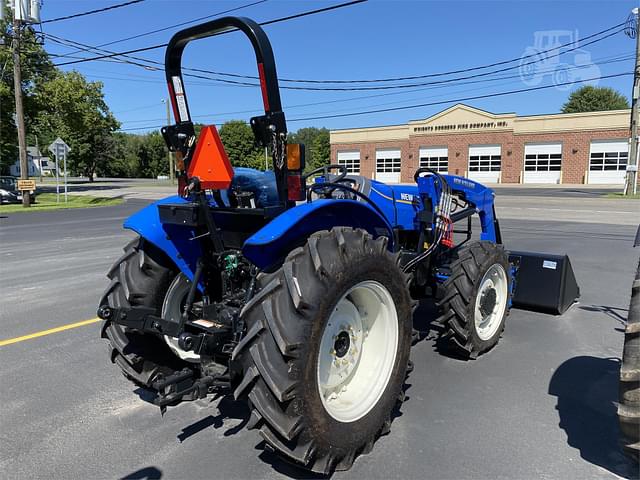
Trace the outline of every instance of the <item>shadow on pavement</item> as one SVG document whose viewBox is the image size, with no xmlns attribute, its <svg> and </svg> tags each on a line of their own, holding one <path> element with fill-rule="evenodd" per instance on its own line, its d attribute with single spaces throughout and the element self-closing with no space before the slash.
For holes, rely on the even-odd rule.
<svg viewBox="0 0 640 480">
<path fill-rule="evenodd" d="M 620 476 L 628 478 L 638 478 L 638 467 L 623 455 L 618 444 L 619 431 L 617 418 L 618 382 L 620 363 L 618 359 L 580 356 L 569 359 L 559 366 L 550 380 L 548 393 L 557 397 L 557 410 L 559 414 L 559 426 L 566 432 L 568 445 L 579 450 L 582 458 L 586 461 Z"/>
<path fill-rule="evenodd" d="M 159 480 L 162 476 L 162 471 L 155 467 L 145 467 L 129 474 L 121 478 L 121 480 Z"/>
<path fill-rule="evenodd" d="M 618 328 L 615 330 L 624 332 L 624 327 L 626 326 L 626 322 L 628 310 L 623 308 L 606 306 L 602 305 L 580 305 L 579 308 L 586 311 L 602 313 L 611 318 L 615 320 L 622 325 L 622 329 Z"/>
<path fill-rule="evenodd" d="M 231 395 L 226 395 L 220 399 L 217 405 L 218 415 L 210 415 L 188 426 L 183 428 L 182 433 L 176 436 L 181 443 L 190 437 L 211 426 L 215 428 L 223 427 L 225 419 L 235 419 L 242 421 L 238 424 L 228 429 L 222 434 L 225 436 L 230 436 L 235 434 L 242 430 L 247 423 L 250 417 L 250 411 L 247 405 L 243 402 L 235 401 Z"/>
</svg>

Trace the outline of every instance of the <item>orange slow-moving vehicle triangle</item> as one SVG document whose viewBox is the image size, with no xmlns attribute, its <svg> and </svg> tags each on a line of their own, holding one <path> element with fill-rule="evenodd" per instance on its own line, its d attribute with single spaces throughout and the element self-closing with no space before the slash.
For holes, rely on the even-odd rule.
<svg viewBox="0 0 640 480">
<path fill-rule="evenodd" d="M 231 164 L 222 144 L 216 126 L 204 126 L 201 131 L 196 149 L 189 165 L 187 173 L 189 177 L 198 177 L 202 188 L 205 189 L 228 189 L 231 183 L 233 176 L 233 170 Z"/>
</svg>

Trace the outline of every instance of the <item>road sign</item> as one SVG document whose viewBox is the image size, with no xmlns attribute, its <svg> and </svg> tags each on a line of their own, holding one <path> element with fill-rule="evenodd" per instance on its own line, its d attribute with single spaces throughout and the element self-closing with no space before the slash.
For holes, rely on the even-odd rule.
<svg viewBox="0 0 640 480">
<path fill-rule="evenodd" d="M 66 155 L 72 149 L 59 137 L 47 148 L 55 155 Z"/>
<path fill-rule="evenodd" d="M 36 183 L 35 180 L 18 180 L 17 182 L 18 190 L 23 191 L 34 191 L 36 187 Z"/>
<path fill-rule="evenodd" d="M 67 169 L 66 164 L 67 154 L 71 149 L 59 136 L 48 148 L 50 152 L 52 152 L 56 159 L 56 185 L 57 201 L 59 204 L 59 178 L 58 174 L 59 170 L 60 160 L 62 160 L 64 165 L 64 186 L 65 202 L 67 202 Z"/>
</svg>

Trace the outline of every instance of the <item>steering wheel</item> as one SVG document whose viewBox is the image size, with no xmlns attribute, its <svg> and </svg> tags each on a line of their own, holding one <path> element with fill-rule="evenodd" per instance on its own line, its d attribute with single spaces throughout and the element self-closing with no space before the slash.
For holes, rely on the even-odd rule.
<svg viewBox="0 0 640 480">
<path fill-rule="evenodd" d="M 307 174 L 302 178 L 306 181 L 310 177 L 321 173 L 325 178 L 329 175 L 329 170 L 337 170 L 339 171 L 337 179 L 332 180 L 333 183 L 337 183 L 344 179 L 348 173 L 346 167 L 342 165 L 335 164 L 331 164 L 315 169 Z"/>
<path fill-rule="evenodd" d="M 306 180 L 313 175 L 322 174 L 325 179 L 325 182 L 329 182 L 328 174 L 330 170 L 338 170 L 337 179 L 332 179 L 330 183 L 339 183 L 344 180 L 348 172 L 345 166 L 336 164 L 331 164 L 315 169 L 307 174 L 303 178 L 304 183 L 306 186 Z M 330 198 L 336 187 L 332 186 L 323 187 L 321 183 L 314 183 L 312 186 L 314 192 L 323 198 Z"/>
</svg>

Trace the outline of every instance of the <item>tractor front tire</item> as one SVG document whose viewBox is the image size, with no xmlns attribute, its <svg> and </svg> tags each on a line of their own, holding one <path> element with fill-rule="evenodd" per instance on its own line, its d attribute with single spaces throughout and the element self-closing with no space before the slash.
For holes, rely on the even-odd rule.
<svg viewBox="0 0 640 480">
<path fill-rule="evenodd" d="M 632 288 L 629 310 L 625 332 L 622 360 L 620 371 L 618 415 L 620 430 L 620 443 L 625 454 L 636 462 L 640 462 L 640 260 L 638 266 Z"/>
<path fill-rule="evenodd" d="M 366 231 L 338 227 L 311 235 L 305 245 L 292 251 L 278 270 L 258 277 L 260 290 L 241 312 L 241 319 L 246 323 L 247 333 L 232 353 L 232 361 L 240 367 L 234 393 L 236 398 L 247 398 L 252 412 L 248 427 L 258 429 L 268 449 L 313 472 L 324 474 L 349 469 L 358 455 L 369 452 L 377 438 L 389 430 L 393 413 L 403 398 L 403 386 L 409 361 L 412 327 L 412 304 L 406 278 L 397 264 L 397 256 L 388 251 L 386 237 L 373 239 Z"/>
<path fill-rule="evenodd" d="M 449 346 L 460 356 L 473 359 L 496 345 L 504 329 L 506 318 L 509 312 L 511 293 L 511 283 L 510 266 L 507 254 L 502 246 L 488 241 L 477 241 L 452 250 L 450 254 L 449 276 L 442 285 L 439 303 L 440 315 L 437 322 L 444 327 L 443 335 Z"/>
<path fill-rule="evenodd" d="M 107 275 L 111 281 L 99 304 L 114 307 L 142 306 L 156 309 L 156 315 L 160 315 L 165 295 L 176 274 L 174 267 L 162 252 L 141 238 L 137 238 L 124 247 L 124 253 L 111 268 Z M 119 366 L 123 374 L 136 385 L 149 389 L 158 374 L 168 375 L 184 368 L 187 364 L 179 359 L 170 349 L 166 342 L 159 336 L 147 334 L 115 324 L 107 320 L 103 323 L 101 337 L 108 339 L 110 360 Z"/>
</svg>

